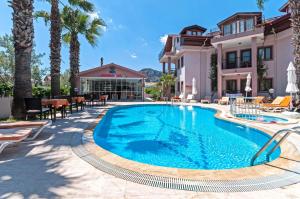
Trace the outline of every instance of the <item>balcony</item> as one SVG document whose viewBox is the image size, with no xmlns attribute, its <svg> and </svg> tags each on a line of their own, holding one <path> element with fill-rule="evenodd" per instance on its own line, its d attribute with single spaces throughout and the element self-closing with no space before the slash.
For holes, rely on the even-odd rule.
<svg viewBox="0 0 300 199">
<path fill-rule="evenodd" d="M 211 41 L 213 45 L 215 45 L 219 43 L 223 43 L 225 44 L 228 42 L 232 43 L 233 42 L 237 43 L 241 42 L 245 42 L 244 41 L 245 38 L 258 37 L 258 38 L 263 37 L 264 33 L 264 28 L 260 26 L 259 26 L 257 27 L 256 27 L 252 30 L 247 31 L 243 32 L 235 33 L 236 34 L 221 35 L 214 37 Z"/>
<path fill-rule="evenodd" d="M 225 60 L 227 59 L 223 60 L 222 65 L 222 69 L 235 69 L 244 68 L 248 68 L 252 67 L 252 65 L 251 61 L 243 61 L 244 60 L 237 61 L 240 59 L 229 60 Z M 249 59 L 251 60 L 251 58 Z"/>
</svg>

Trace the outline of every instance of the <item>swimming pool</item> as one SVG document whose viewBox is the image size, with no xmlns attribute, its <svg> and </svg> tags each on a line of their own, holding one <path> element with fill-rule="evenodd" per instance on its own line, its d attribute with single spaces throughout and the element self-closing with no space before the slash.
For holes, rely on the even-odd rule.
<svg viewBox="0 0 300 199">
<path fill-rule="evenodd" d="M 255 121 L 263 122 L 268 123 L 287 123 L 288 121 L 289 120 L 277 117 L 263 115 L 259 116 L 248 114 L 236 114 L 235 116 L 239 118 Z"/>
<path fill-rule="evenodd" d="M 251 159 L 256 152 L 266 143 L 270 136 L 258 130 L 215 118 L 216 111 L 195 106 L 148 105 L 133 105 L 131 106 L 121 106 L 110 109 L 97 126 L 94 131 L 94 137 L 95 143 L 103 148 L 124 158 L 135 161 L 152 165 L 176 168 L 217 170 L 249 167 Z M 280 154 L 280 149 L 278 149 L 271 155 L 271 160 L 278 158 Z M 266 161 L 265 152 L 256 162 L 256 164 L 262 163 Z"/>
</svg>

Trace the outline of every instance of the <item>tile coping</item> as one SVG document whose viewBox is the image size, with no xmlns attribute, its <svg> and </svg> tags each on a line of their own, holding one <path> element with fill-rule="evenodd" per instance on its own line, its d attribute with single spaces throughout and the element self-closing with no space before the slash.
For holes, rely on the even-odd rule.
<svg viewBox="0 0 300 199">
<path fill-rule="evenodd" d="M 116 106 L 109 106 L 96 118 L 82 134 L 81 136 L 74 140 L 74 142 L 79 142 L 79 145 L 74 145 L 73 150 L 78 156 L 98 169 L 120 178 L 138 183 L 159 187 L 188 190 L 193 191 L 226 192 L 231 192 L 250 191 L 271 189 L 286 186 L 300 182 L 300 154 L 296 147 L 289 141 L 284 142 L 281 146 L 282 153 L 279 158 L 271 162 L 246 168 L 221 170 L 199 170 L 170 168 L 150 165 L 126 159 L 102 148 L 94 143 L 93 134 L 94 129 L 109 109 Z M 255 122 L 250 122 L 228 117 L 225 111 L 215 107 L 202 106 L 194 104 L 191 106 L 197 106 L 217 110 L 215 117 L 227 121 L 250 127 L 261 131 L 272 136 L 275 132 L 257 125 L 256 127 Z"/>
</svg>

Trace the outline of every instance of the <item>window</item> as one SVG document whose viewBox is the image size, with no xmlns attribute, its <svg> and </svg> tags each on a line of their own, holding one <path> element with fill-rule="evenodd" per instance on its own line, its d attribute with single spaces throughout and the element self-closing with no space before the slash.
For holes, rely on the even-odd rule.
<svg viewBox="0 0 300 199">
<path fill-rule="evenodd" d="M 181 68 L 185 67 L 184 66 L 184 56 L 182 56 L 181 59 Z"/>
<path fill-rule="evenodd" d="M 243 20 L 241 21 L 239 21 L 239 31 L 240 33 L 245 31 L 245 21 Z"/>
<path fill-rule="evenodd" d="M 231 24 L 226 25 L 224 26 L 224 30 L 223 31 L 225 36 L 231 34 Z"/>
<path fill-rule="evenodd" d="M 226 93 L 232 94 L 237 92 L 237 81 L 235 80 L 227 80 L 226 83 Z"/>
<path fill-rule="evenodd" d="M 273 88 L 273 79 L 271 78 L 265 78 L 263 79 L 258 81 L 259 92 L 268 92 L 269 90 L 269 89 Z"/>
<path fill-rule="evenodd" d="M 187 35 L 192 35 L 192 31 L 187 31 Z"/>
<path fill-rule="evenodd" d="M 180 92 L 180 82 L 177 82 L 177 92 Z"/>
<path fill-rule="evenodd" d="M 248 50 L 242 50 L 241 53 L 241 61 L 240 59 L 241 63 L 241 67 L 251 67 L 251 49 L 246 49 Z"/>
<path fill-rule="evenodd" d="M 197 32 L 198 37 L 199 36 L 202 36 L 202 32 Z"/>
<path fill-rule="evenodd" d="M 253 30 L 254 28 L 254 22 L 252 17 L 251 19 L 247 19 L 246 22 L 246 31 Z"/>
<path fill-rule="evenodd" d="M 269 61 L 273 59 L 273 54 L 272 50 L 273 50 L 272 46 L 267 46 L 269 47 L 262 47 L 258 48 L 258 59 L 264 60 L 265 61 Z"/>
<path fill-rule="evenodd" d="M 180 69 L 180 59 L 178 59 L 177 62 L 177 68 Z"/>
<path fill-rule="evenodd" d="M 237 67 L 237 52 L 235 51 L 233 52 L 227 52 L 226 57 L 226 69 L 235 68 Z"/>
<path fill-rule="evenodd" d="M 180 38 L 178 36 L 176 39 L 177 44 L 178 43 L 180 42 Z"/>
<path fill-rule="evenodd" d="M 232 28 L 231 34 L 236 34 L 237 33 L 236 22 L 235 22 L 231 24 L 231 30 Z"/>
</svg>

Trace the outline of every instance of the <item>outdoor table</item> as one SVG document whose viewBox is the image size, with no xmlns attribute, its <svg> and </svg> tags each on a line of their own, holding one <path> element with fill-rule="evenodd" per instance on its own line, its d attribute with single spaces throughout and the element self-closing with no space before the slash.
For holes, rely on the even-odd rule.
<svg viewBox="0 0 300 199">
<path fill-rule="evenodd" d="M 67 99 L 42 99 L 42 105 L 45 106 L 49 107 L 54 110 L 54 122 L 56 119 L 56 110 L 61 107 L 62 107 L 63 111 L 62 109 L 62 114 L 61 118 L 64 118 L 64 116 L 63 112 L 65 111 L 65 107 L 69 105 L 69 103 Z"/>
<path fill-rule="evenodd" d="M 77 113 L 78 111 L 78 104 L 81 104 L 81 110 L 83 110 L 85 99 L 84 97 L 72 97 L 72 102 L 75 103 L 76 103 Z"/>
<path fill-rule="evenodd" d="M 107 95 L 102 95 L 101 97 L 100 95 L 100 101 L 104 104 L 102 105 L 106 105 L 106 104 L 108 97 Z"/>
</svg>

